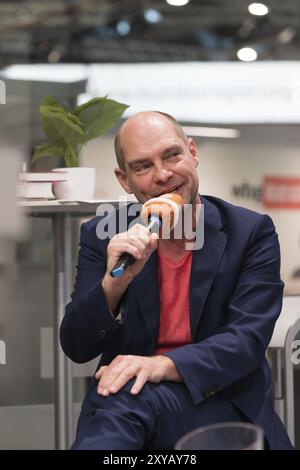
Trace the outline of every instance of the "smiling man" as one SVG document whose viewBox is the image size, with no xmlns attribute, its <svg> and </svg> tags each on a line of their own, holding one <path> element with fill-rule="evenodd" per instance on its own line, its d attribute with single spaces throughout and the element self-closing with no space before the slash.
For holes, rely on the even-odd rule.
<svg viewBox="0 0 300 470">
<path fill-rule="evenodd" d="M 197 226 L 200 203 L 204 210 L 204 246 L 200 249 L 188 250 L 185 236 L 160 239 L 138 222 L 123 233 L 117 227 L 115 236 L 108 240 L 100 240 L 97 236 L 98 217 L 82 225 L 77 277 L 74 292 L 61 327 L 61 344 L 66 354 L 76 362 L 85 362 L 101 355 L 100 363 L 83 403 L 73 449 L 172 449 L 179 438 L 187 432 L 206 424 L 229 421 L 244 421 L 256 423 L 263 428 L 266 446 L 272 449 L 288 449 L 292 447 L 284 428 L 273 408 L 270 373 L 265 354 L 277 318 L 281 309 L 283 284 L 280 279 L 280 256 L 277 236 L 270 217 L 228 204 L 218 198 L 199 196 L 197 149 L 193 140 L 186 136 L 175 119 L 161 112 L 142 112 L 132 117 L 123 124 L 115 139 L 115 148 L 118 164 L 115 174 L 125 191 L 134 194 L 140 203 L 171 192 L 179 194 L 191 210 L 191 225 Z M 130 253 L 136 260 L 119 279 L 109 274 L 124 251 Z M 128 217 L 128 226 L 133 218 Z"/>
</svg>

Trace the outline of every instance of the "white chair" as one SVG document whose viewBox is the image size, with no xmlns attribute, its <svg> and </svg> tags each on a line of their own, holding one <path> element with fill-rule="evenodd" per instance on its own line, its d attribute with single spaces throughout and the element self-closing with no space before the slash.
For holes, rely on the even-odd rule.
<svg viewBox="0 0 300 470">
<path fill-rule="evenodd" d="M 294 403 L 294 365 L 292 361 L 292 355 L 295 349 L 295 342 L 296 337 L 300 332 L 300 295 L 292 295 L 283 297 L 283 304 L 281 313 L 276 323 L 275 327 L 268 350 L 268 357 L 271 367 L 273 383 L 273 388 L 274 406 L 285 426 L 293 445 L 295 441 L 295 426 Z"/>
</svg>

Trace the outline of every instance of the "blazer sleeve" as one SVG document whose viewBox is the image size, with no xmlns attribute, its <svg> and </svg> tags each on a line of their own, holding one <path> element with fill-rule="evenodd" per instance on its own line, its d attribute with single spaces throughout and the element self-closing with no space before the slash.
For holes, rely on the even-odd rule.
<svg viewBox="0 0 300 470">
<path fill-rule="evenodd" d="M 71 301 L 66 307 L 66 311 L 60 329 L 60 338 L 62 349 L 69 358 L 75 362 L 82 363 L 89 361 L 101 354 L 113 337 L 114 333 L 119 327 L 119 323 L 113 316 L 109 309 L 101 283 L 106 271 L 106 253 L 101 251 L 99 241 L 87 222 L 81 226 L 79 257 L 78 255 L 77 275 L 75 283 L 74 291 L 71 297 Z"/>
<path fill-rule="evenodd" d="M 259 368 L 265 359 L 265 352 L 271 338 L 275 323 L 281 311 L 282 301 L 283 284 L 280 278 L 280 252 L 278 238 L 272 220 L 265 215 L 260 217 L 250 238 L 241 263 L 241 267 L 236 286 L 227 306 L 228 321 L 217 333 L 198 343 L 181 347 L 165 354 L 172 359 L 181 374 L 195 404 L 200 402 L 209 395 L 223 389 Z"/>
</svg>

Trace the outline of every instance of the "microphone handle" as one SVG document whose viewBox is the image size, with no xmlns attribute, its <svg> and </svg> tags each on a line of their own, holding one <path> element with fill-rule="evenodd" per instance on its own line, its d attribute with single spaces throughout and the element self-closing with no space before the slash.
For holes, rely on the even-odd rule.
<svg viewBox="0 0 300 470">
<path fill-rule="evenodd" d="M 133 264 L 136 260 L 132 254 L 125 252 L 120 256 L 120 258 L 119 259 L 110 273 L 112 277 L 120 277 L 128 267 L 129 266 Z"/>
<path fill-rule="evenodd" d="M 136 260 L 136 258 L 132 255 L 126 252 L 124 252 L 120 257 L 111 271 L 110 274 L 113 277 L 120 277 L 128 267 L 129 266 L 133 264 Z M 161 225 L 161 222 L 158 216 L 154 215 L 153 214 L 150 218 L 150 222 L 147 227 L 147 228 L 150 232 L 151 228 L 154 231 L 158 232 Z"/>
</svg>

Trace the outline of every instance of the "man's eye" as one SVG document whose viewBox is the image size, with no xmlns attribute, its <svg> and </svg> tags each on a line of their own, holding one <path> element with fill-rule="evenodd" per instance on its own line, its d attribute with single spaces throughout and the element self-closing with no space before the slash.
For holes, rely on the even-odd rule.
<svg viewBox="0 0 300 470">
<path fill-rule="evenodd" d="M 145 164 L 141 165 L 135 168 L 135 171 L 138 172 L 142 172 L 142 171 L 147 169 L 148 167 L 149 169 L 149 165 L 148 164 Z"/>
<path fill-rule="evenodd" d="M 174 151 L 167 156 L 167 159 L 169 159 L 173 157 L 178 157 L 176 156 L 180 155 L 180 151 L 179 150 L 175 150 L 177 151 Z"/>
</svg>

